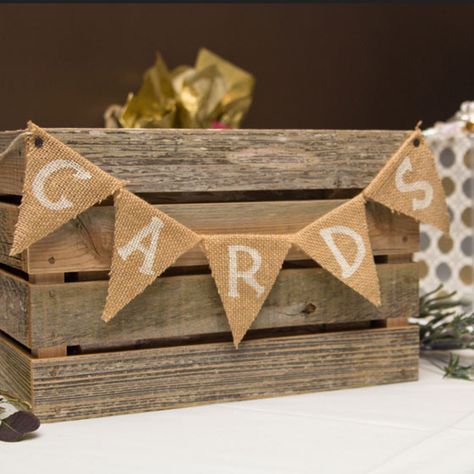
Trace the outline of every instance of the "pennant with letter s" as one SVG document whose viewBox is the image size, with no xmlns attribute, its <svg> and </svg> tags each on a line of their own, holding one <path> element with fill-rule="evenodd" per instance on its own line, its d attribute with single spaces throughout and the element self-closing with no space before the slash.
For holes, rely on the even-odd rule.
<svg viewBox="0 0 474 474">
<path fill-rule="evenodd" d="M 444 191 L 436 170 L 435 159 L 430 149 L 424 140 L 421 131 L 415 130 L 391 158 L 365 190 L 364 195 L 368 198 L 384 205 L 393 210 L 414 218 L 418 221 L 435 226 L 445 234 L 449 235 L 449 218 Z"/>
</svg>

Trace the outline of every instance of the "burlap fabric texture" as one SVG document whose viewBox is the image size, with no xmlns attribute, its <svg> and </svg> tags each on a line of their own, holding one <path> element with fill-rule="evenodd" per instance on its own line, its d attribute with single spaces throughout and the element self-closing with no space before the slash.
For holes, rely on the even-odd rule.
<svg viewBox="0 0 474 474">
<path fill-rule="evenodd" d="M 287 236 L 269 235 L 255 235 L 244 234 L 240 235 L 221 235 L 205 236 L 203 242 L 210 267 L 232 332 L 235 347 L 237 347 L 259 312 L 277 277 L 291 244 Z"/>
<path fill-rule="evenodd" d="M 309 256 L 329 272 L 378 307 L 381 303 L 379 283 L 369 238 L 364 197 L 360 195 L 333 210 L 304 228 L 294 236 L 294 242 Z"/>
<path fill-rule="evenodd" d="M 191 249 L 200 241 L 201 237 L 160 210 L 126 190 L 122 189 L 115 195 L 115 223 L 113 253 L 107 299 L 103 314 L 102 319 L 109 322 L 122 308 L 143 291 L 164 271 L 169 267 L 184 253 Z"/>
<path fill-rule="evenodd" d="M 116 179 L 40 128 L 30 122 L 28 126 L 29 133 L 26 138 L 26 165 L 22 200 L 10 255 L 16 255 L 37 241 L 48 235 L 61 226 L 85 210 L 109 196 L 122 186 L 122 182 Z"/>
<path fill-rule="evenodd" d="M 382 204 L 393 210 L 414 218 L 418 221 L 435 226 L 445 234 L 449 235 L 449 216 L 443 188 L 437 173 L 434 156 L 423 138 L 421 131 L 415 130 L 391 158 L 374 179 L 364 190 L 364 194 L 367 198 Z"/>
</svg>

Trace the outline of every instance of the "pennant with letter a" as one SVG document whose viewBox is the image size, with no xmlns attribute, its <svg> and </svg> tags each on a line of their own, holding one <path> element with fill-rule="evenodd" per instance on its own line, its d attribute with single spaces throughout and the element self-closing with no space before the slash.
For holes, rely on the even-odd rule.
<svg viewBox="0 0 474 474">
<path fill-rule="evenodd" d="M 122 186 L 122 182 L 118 180 L 91 163 L 69 147 L 53 137 L 43 130 L 30 122 L 28 126 L 29 134 L 26 140 L 26 164 L 22 200 L 10 255 L 15 255 L 21 252 L 35 242 L 46 236 L 85 210 L 109 196 Z"/>
<path fill-rule="evenodd" d="M 232 235 L 217 235 L 204 237 L 204 245 L 214 280 L 221 298 L 232 333 L 235 347 L 237 347 L 259 312 L 277 277 L 291 244 L 287 236 L 236 234 Z"/>
<path fill-rule="evenodd" d="M 307 226 L 296 234 L 294 242 L 309 256 L 324 268 L 347 285 L 367 299 L 374 305 L 379 306 L 381 302 L 379 283 L 369 238 L 364 198 L 360 195 L 341 206 L 333 210 Z"/>
<path fill-rule="evenodd" d="M 443 189 L 436 170 L 435 160 L 420 131 L 416 129 L 392 157 L 365 190 L 364 195 L 368 198 L 384 205 L 393 210 L 414 218 L 418 221 L 435 226 L 445 234 L 449 235 L 449 217 Z"/>
<path fill-rule="evenodd" d="M 124 306 L 141 293 L 165 270 L 169 267 L 183 254 L 192 248 L 201 240 L 200 236 L 175 220 L 125 189 L 121 189 L 115 197 L 115 219 L 114 244 L 107 298 L 102 318 L 105 322 L 111 320 Z"/>
</svg>

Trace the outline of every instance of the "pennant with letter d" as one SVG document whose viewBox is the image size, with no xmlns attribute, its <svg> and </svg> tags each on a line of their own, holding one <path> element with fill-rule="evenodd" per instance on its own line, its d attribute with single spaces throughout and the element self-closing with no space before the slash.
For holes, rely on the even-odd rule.
<svg viewBox="0 0 474 474">
<path fill-rule="evenodd" d="M 443 189 L 436 170 L 435 160 L 420 131 L 416 129 L 395 154 L 391 158 L 365 190 L 364 195 L 368 198 L 384 205 L 393 210 L 414 218 L 418 221 L 435 226 L 445 234 L 449 235 L 449 217 Z"/>
<path fill-rule="evenodd" d="M 205 236 L 204 244 L 209 263 L 232 333 L 235 347 L 237 347 L 259 312 L 277 277 L 291 244 L 286 236 L 233 234 L 235 235 L 225 235 Z"/>
<path fill-rule="evenodd" d="M 43 130 L 30 122 L 28 125 L 29 135 L 26 139 L 26 164 L 22 200 L 10 255 L 15 255 L 21 252 L 37 241 L 46 236 L 82 212 L 111 195 L 122 186 L 121 182 L 91 163 L 69 147 L 53 137 Z"/>
<path fill-rule="evenodd" d="M 379 306 L 381 302 L 378 278 L 369 239 L 364 198 L 360 195 L 341 206 L 333 210 L 304 228 L 296 234 L 294 241 L 304 252 L 324 268 L 347 285 L 370 301 L 374 305 Z"/>
<path fill-rule="evenodd" d="M 102 318 L 105 322 L 111 320 L 124 306 L 141 293 L 164 271 L 174 263 L 179 257 L 197 244 L 202 239 L 197 234 L 167 215 L 128 191 L 122 189 L 115 197 L 115 207 L 116 211 L 112 262 L 106 303 Z"/>
</svg>

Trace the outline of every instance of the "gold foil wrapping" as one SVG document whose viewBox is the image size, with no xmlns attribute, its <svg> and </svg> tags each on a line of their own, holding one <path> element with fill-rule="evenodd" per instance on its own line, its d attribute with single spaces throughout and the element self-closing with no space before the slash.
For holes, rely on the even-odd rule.
<svg viewBox="0 0 474 474">
<path fill-rule="evenodd" d="M 238 128 L 251 105 L 255 79 L 251 74 L 223 59 L 206 49 L 200 49 L 194 67 L 180 66 L 170 72 L 159 54 L 153 67 L 145 72 L 142 85 L 136 94 L 130 93 L 124 107 L 111 106 L 106 113 L 106 127 L 120 126 L 128 128 Z"/>
</svg>

